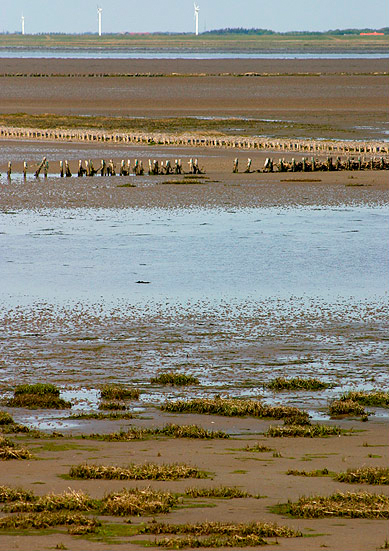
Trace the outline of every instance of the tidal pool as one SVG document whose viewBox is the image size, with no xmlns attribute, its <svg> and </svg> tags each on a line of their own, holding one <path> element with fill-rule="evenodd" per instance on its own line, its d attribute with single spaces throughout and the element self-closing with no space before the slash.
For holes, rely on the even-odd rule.
<svg viewBox="0 0 389 551">
<path fill-rule="evenodd" d="M 201 299 L 232 300 L 257 300 L 275 296 L 285 298 L 293 296 L 332 299 L 342 297 L 362 299 L 387 296 L 389 288 L 388 248 L 387 243 L 389 212 L 388 207 L 357 207 L 331 208 L 265 208 L 227 210 L 215 209 L 88 209 L 2 212 L 0 216 L 0 275 L 2 283 L 0 297 L 2 303 L 27 305 L 37 301 L 48 301 L 59 304 L 65 301 L 113 301 L 120 299 L 136 303 L 152 300 L 182 302 Z"/>
</svg>

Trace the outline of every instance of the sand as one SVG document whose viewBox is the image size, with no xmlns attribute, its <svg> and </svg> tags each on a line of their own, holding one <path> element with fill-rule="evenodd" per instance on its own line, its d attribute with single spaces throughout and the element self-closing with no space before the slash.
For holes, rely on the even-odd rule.
<svg viewBox="0 0 389 551">
<path fill-rule="evenodd" d="M 198 499 L 196 507 L 183 507 L 164 515 L 159 515 L 158 520 L 175 523 L 214 521 L 244 522 L 259 521 L 274 522 L 301 530 L 308 538 L 279 539 L 277 548 L 286 551 L 318 551 L 323 548 L 333 551 L 345 550 L 362 551 L 380 548 L 388 535 L 386 520 L 341 519 L 337 518 L 309 520 L 287 518 L 273 513 L 268 508 L 288 500 L 296 500 L 302 495 L 328 495 L 339 491 L 343 492 L 360 490 L 388 494 L 387 487 L 345 484 L 336 482 L 330 478 L 308 478 L 286 475 L 288 469 L 310 470 L 327 468 L 337 473 L 356 466 L 387 466 L 389 454 L 385 423 L 372 422 L 362 425 L 357 421 L 342 421 L 341 425 L 348 428 L 353 427 L 363 431 L 346 436 L 318 439 L 280 439 L 264 438 L 260 433 L 268 426 L 268 422 L 246 419 L 229 419 L 212 416 L 184 416 L 165 415 L 156 422 L 198 423 L 213 430 L 224 429 L 232 433 L 230 440 L 193 441 L 165 439 L 126 443 L 108 443 L 84 440 L 64 439 L 51 441 L 22 439 L 39 460 L 7 462 L 7 469 L 1 469 L 0 484 L 9 485 L 10 481 L 21 487 L 30 489 L 39 495 L 52 491 L 59 493 L 68 489 L 82 490 L 97 498 L 101 498 L 107 493 L 125 488 L 144 487 L 181 492 L 190 487 L 236 486 L 263 497 L 259 499 Z M 185 480 L 174 482 L 140 482 L 73 480 L 60 478 L 68 473 L 70 466 L 84 462 L 123 466 L 131 462 L 140 463 L 146 461 L 162 463 L 183 462 L 211 472 L 211 478 L 206 480 Z M 116 549 L 118 543 L 129 545 L 131 549 L 143 549 L 143 545 L 136 545 L 136 538 L 119 537 L 110 542 L 104 538 L 80 539 L 61 531 L 46 535 L 1 535 L 0 550 L 22 549 L 30 551 L 53 548 L 60 543 L 73 550 Z M 273 452 L 257 453 L 241 450 L 257 442 L 275 449 L 281 456 L 274 457 Z M 148 522 L 151 518 L 131 518 L 132 523 Z M 118 423 L 110 422 L 111 431 L 118 428 Z M 118 522 L 118 519 L 104 518 L 105 522 Z M 119 426 L 128 426 L 129 422 L 121 422 Z"/>
</svg>

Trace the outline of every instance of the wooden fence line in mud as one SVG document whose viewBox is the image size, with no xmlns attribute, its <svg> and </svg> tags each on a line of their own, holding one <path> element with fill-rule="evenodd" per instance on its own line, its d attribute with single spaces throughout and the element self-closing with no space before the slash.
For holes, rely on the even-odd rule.
<svg viewBox="0 0 389 551">
<path fill-rule="evenodd" d="M 350 141 L 302 139 L 297 140 L 283 139 L 275 139 L 258 137 L 224 136 L 213 137 L 209 136 L 177 135 L 162 133 L 132 133 L 106 132 L 99 130 L 44 129 L 0 127 L 0 139 L 23 139 L 71 142 L 90 142 L 124 144 L 168 145 L 188 147 L 233 148 L 248 150 L 308 152 L 349 154 L 373 154 L 387 155 L 389 151 L 389 143 L 376 141 Z"/>
</svg>

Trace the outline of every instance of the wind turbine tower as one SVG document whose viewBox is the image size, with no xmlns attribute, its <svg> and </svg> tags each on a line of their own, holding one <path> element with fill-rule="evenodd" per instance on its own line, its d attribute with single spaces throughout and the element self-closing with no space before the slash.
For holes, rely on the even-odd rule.
<svg viewBox="0 0 389 551">
<path fill-rule="evenodd" d="M 98 31 L 100 38 L 102 35 L 102 8 L 98 7 L 97 9 L 98 17 Z"/>
<path fill-rule="evenodd" d="M 21 20 L 21 27 L 22 35 L 25 35 L 25 18 L 23 14 L 22 13 Z"/>
<path fill-rule="evenodd" d="M 195 26 L 195 33 L 197 37 L 199 34 L 199 7 L 195 2 L 194 4 L 194 8 Z"/>
</svg>

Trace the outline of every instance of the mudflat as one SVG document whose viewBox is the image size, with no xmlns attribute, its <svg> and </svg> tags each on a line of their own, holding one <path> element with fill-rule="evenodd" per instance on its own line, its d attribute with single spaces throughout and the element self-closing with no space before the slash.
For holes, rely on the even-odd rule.
<svg viewBox="0 0 389 551">
<path fill-rule="evenodd" d="M 281 505 L 307 497 L 360 492 L 362 503 L 379 494 L 383 503 L 389 497 L 388 484 L 341 483 L 335 475 L 355 468 L 386 469 L 389 460 L 387 407 L 366 405 L 367 414 L 331 415 L 329 405 L 349 390 L 388 391 L 388 312 L 384 221 L 388 208 L 388 180 L 386 171 L 244 174 L 247 157 L 252 158 L 252 170 L 262 168 L 266 157 L 279 158 L 281 153 L 203 148 L 1 140 L 0 145 L 0 235 L 2 250 L 0 393 L 3 411 L 13 416 L 15 432 L 2 435 L 34 454 L 28 459 L 1 461 L 0 485 L 32 490 L 36 496 L 81 490 L 100 502 L 109 492 L 148 487 L 175 495 L 170 513 L 103 515 L 96 505 L 84 514 L 104 524 L 95 532 L 70 535 L 65 527 L 3 528 L 2 523 L 13 503 L 3 504 L 0 519 L 0 550 L 83 549 L 116 549 L 118 544 L 137 549 L 160 547 L 154 536 L 137 533 L 141 525 L 159 522 L 182 524 L 205 522 L 274 522 L 301 532 L 293 537 L 265 538 L 283 550 L 370 551 L 388 546 L 387 511 L 378 518 L 363 518 L 355 501 L 338 514 L 329 511 L 320 518 L 292 518 Z M 0 111 L 137 117 L 213 117 L 231 118 L 274 119 L 273 133 L 281 132 L 276 120 L 295 121 L 288 135 L 296 136 L 297 124 L 305 137 L 384 138 L 388 91 L 385 61 L 223 60 L 219 61 L 135 60 L 4 60 L 0 61 L 0 79 Z M 163 412 L 164 403 L 177 400 L 212 399 L 216 396 L 259 401 L 263 405 L 304 410 L 314 425 L 338 427 L 336 436 L 312 438 L 268 436 L 269 426 L 284 426 L 278 419 Z M 59 178 L 58 161 L 67 159 L 74 175 L 79 159 L 113 159 L 118 167 L 122 159 L 163 160 L 181 158 L 186 172 L 190 157 L 197 157 L 204 174 L 76 178 Z M 205 472 L 207 479 L 133 480 L 74 479 L 69 476 L 70 467 L 83 464 L 125 467 L 132 463 L 184 463 Z M 18 384 L 54 383 L 73 408 L 64 410 L 30 409 L 6 405 Z M 162 427 L 167 424 L 196 425 L 210 431 L 224 431 L 229 438 L 192 439 L 150 434 L 137 440 L 102 439 L 113 432 Z M 129 418 L 112 420 L 101 404 L 101 388 L 108 382 L 139 389 L 140 396 L 123 404 Z M 275 377 L 320 378 L 327 386 L 322 390 L 272 390 L 269 385 Z M 247 491 L 251 496 L 237 498 L 189 497 L 187 488 L 210 489 L 223 486 Z M 151 380 L 163 372 L 185 373 L 199 379 L 192 387 L 166 386 Z M 49 161 L 49 177 L 32 178 L 31 170 L 46 155 Z M 165 76 L 117 76 L 126 73 L 159 73 Z M 25 180 L 21 174 L 23 160 L 29 163 L 29 175 Z M 235 76 L 248 72 L 280 74 L 272 76 Z M 240 172 L 232 175 L 233 158 L 238 157 Z M 10 160 L 14 171 L 10 180 L 4 175 Z M 10 420 L 1 416 L 4 433 Z M 112 76 L 84 76 L 93 73 Z"/>
<path fill-rule="evenodd" d="M 43 113 L 117 116 L 158 118 L 177 117 L 229 117 L 271 120 L 272 124 L 268 131 L 270 135 L 360 139 L 382 139 L 388 129 L 385 125 L 388 96 L 388 77 L 384 60 L 254 60 L 127 60 L 17 60 L 1 59 L 0 112 L 5 113 L 25 112 L 32 114 Z M 136 75 L 157 74 L 162 76 L 117 77 L 128 73 Z M 291 123 L 293 132 L 289 132 L 285 124 L 278 128 L 278 121 Z M 230 76 L 253 73 L 264 76 Z M 194 73 L 195 77 L 185 76 Z"/>
</svg>

